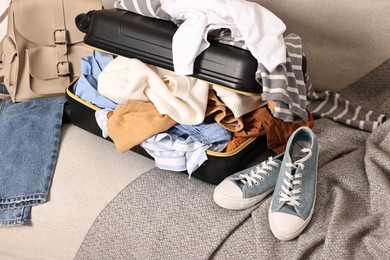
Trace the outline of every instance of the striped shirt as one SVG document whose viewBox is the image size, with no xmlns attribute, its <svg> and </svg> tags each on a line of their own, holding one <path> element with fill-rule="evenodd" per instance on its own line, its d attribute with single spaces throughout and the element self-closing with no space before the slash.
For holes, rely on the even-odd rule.
<svg viewBox="0 0 390 260">
<path fill-rule="evenodd" d="M 258 64 L 258 68 L 255 76 L 257 81 L 262 85 L 263 89 L 262 96 L 264 100 L 271 100 L 276 102 L 276 106 L 273 115 L 287 122 L 295 122 L 307 120 L 307 114 L 306 109 L 310 111 L 315 118 L 328 118 L 346 125 L 366 131 L 371 132 L 382 123 L 386 120 L 386 115 L 378 113 L 372 110 L 368 110 L 360 106 L 353 105 L 349 101 L 339 94 L 333 91 L 316 92 L 310 80 L 308 72 L 303 73 L 304 62 L 304 54 L 302 50 L 302 40 L 297 34 L 289 34 L 285 39 L 287 60 L 285 64 L 281 64 L 271 73 L 267 71 L 261 63 Z M 245 43 L 230 36 L 230 32 L 226 29 L 213 33 L 213 38 L 222 43 L 246 49 Z"/>
<path fill-rule="evenodd" d="M 118 9 L 121 9 L 130 11 L 134 13 L 137 13 L 144 16 L 161 19 L 167 20 L 171 20 L 171 16 L 166 13 L 161 7 L 162 5 L 160 0 L 146 0 L 142 1 L 136 0 L 118 0 L 114 3 L 114 7 Z"/>
</svg>

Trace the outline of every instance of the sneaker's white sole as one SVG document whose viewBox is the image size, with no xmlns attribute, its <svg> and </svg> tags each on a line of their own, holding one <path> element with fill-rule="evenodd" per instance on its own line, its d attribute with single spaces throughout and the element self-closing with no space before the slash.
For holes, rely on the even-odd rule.
<svg viewBox="0 0 390 260">
<path fill-rule="evenodd" d="M 224 193 L 221 192 L 217 186 L 214 191 L 213 198 L 215 203 L 221 207 L 231 210 L 243 210 L 255 205 L 261 201 L 269 194 L 273 191 L 273 188 L 257 196 L 250 198 L 246 198 L 248 199 L 242 198 L 238 199 L 236 198 L 230 197 Z"/>
</svg>

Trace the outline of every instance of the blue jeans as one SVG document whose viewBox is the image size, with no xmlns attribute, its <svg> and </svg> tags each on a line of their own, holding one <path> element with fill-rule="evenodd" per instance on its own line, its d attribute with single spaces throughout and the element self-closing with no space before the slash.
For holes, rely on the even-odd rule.
<svg viewBox="0 0 390 260">
<path fill-rule="evenodd" d="M 59 97 L 44 98 L 18 103 L 12 103 L 11 99 L 3 100 L 0 99 L 0 226 L 10 226 L 25 225 L 30 216 L 31 207 L 46 202 L 57 158 L 60 141 L 64 104 L 66 100 L 65 96 Z M 0 83 L 0 93 L 7 93 L 4 85 Z"/>
</svg>

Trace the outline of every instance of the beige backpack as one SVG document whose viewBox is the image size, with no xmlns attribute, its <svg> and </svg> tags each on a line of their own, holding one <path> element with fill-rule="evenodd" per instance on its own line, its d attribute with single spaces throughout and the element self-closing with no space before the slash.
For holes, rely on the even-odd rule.
<svg viewBox="0 0 390 260">
<path fill-rule="evenodd" d="M 64 94 L 66 88 L 72 80 L 80 76 L 80 63 L 81 57 L 92 55 L 92 50 L 82 44 L 84 34 L 77 29 L 75 19 L 77 15 L 93 10 L 102 9 L 101 0 L 11 0 L 9 9 L 7 34 L 3 41 L 3 65 L 4 83 L 13 102 L 24 101 L 42 97 L 46 97 Z"/>
</svg>

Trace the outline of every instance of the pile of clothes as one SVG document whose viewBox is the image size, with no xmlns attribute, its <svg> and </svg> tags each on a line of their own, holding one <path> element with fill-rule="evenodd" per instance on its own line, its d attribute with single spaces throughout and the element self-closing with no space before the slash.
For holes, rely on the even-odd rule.
<svg viewBox="0 0 390 260">
<path fill-rule="evenodd" d="M 193 172 L 207 159 L 206 150 L 229 152 L 235 149 L 248 138 L 267 134 L 268 148 L 272 149 L 277 152 L 283 150 L 283 146 L 293 130 L 302 125 L 313 127 L 313 118 L 309 112 L 309 119 L 301 122 L 286 122 L 273 116 L 267 102 L 262 100 L 262 95 L 243 95 L 214 84 L 198 79 L 154 66 L 146 64 L 137 59 L 116 56 L 95 50 L 92 56 L 84 57 L 81 62 L 82 73 L 80 78 L 73 86 L 72 92 L 77 96 L 100 108 L 95 114 L 97 122 L 102 130 L 102 136 L 113 140 L 118 151 L 124 152 L 139 144 L 154 158 L 158 167 L 169 170 Z"/>
</svg>

